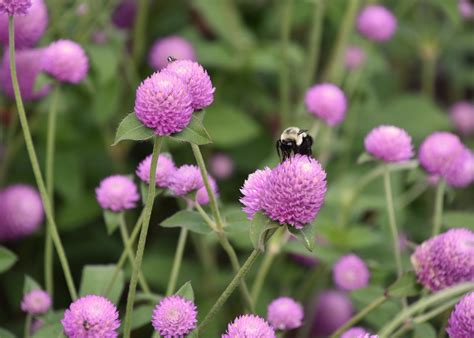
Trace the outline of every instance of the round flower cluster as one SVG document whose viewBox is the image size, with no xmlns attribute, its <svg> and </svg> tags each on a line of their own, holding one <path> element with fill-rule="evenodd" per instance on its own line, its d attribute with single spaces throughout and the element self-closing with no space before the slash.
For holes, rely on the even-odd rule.
<svg viewBox="0 0 474 338">
<path fill-rule="evenodd" d="M 470 292 L 461 299 L 456 305 L 450 316 L 447 329 L 447 332 L 451 338 L 461 338 L 474 337 L 474 292 Z"/>
<path fill-rule="evenodd" d="M 169 184 L 169 188 L 172 194 L 176 196 L 184 196 L 196 190 L 196 199 L 198 203 L 203 205 L 209 203 L 209 197 L 199 169 L 196 165 L 181 165 L 170 177 Z M 215 195 L 218 195 L 218 186 L 214 179 L 210 176 L 207 177 Z"/>
<path fill-rule="evenodd" d="M 233 175 L 234 169 L 234 162 L 230 156 L 222 153 L 217 154 L 213 155 L 210 161 L 211 171 L 216 178 L 221 179 L 226 179 Z"/>
<path fill-rule="evenodd" d="M 255 315 L 243 315 L 236 318 L 233 322 L 229 323 L 227 329 L 226 333 L 221 336 L 221 338 L 248 337 L 255 337 L 276 338 L 275 332 L 271 326 L 262 318 Z"/>
<path fill-rule="evenodd" d="M 314 220 L 323 204 L 327 188 L 326 175 L 319 162 L 312 158 L 298 154 L 288 159 L 273 169 L 258 170 L 249 176 L 241 190 L 243 196 L 240 200 L 249 219 L 258 211 L 263 211 L 269 218 L 282 224 L 289 224 L 300 230 L 306 224 Z"/>
<path fill-rule="evenodd" d="M 397 26 L 397 19 L 388 9 L 380 5 L 369 5 L 362 9 L 357 18 L 357 28 L 361 35 L 362 35 L 368 39 L 377 42 L 384 42 L 389 40 L 395 33 Z"/>
<path fill-rule="evenodd" d="M 59 81 L 69 83 L 76 84 L 83 80 L 87 74 L 89 67 L 89 62 L 86 54 L 82 47 L 76 42 L 69 40 L 59 40 L 52 43 L 46 48 L 43 60 L 43 69 Z"/>
<path fill-rule="evenodd" d="M 366 287 L 368 284 L 370 276 L 370 273 L 364 261 L 354 254 L 350 254 L 342 257 L 336 262 L 333 268 L 333 279 L 336 286 L 344 290 L 354 290 Z"/>
<path fill-rule="evenodd" d="M 193 302 L 177 295 L 166 297 L 160 301 L 160 303 L 154 308 L 152 316 L 152 324 L 154 328 L 159 334 L 165 338 L 182 337 L 186 336 L 189 333 L 196 328 L 197 318 L 197 308 Z"/>
<path fill-rule="evenodd" d="M 474 105 L 466 101 L 461 101 L 452 106 L 450 110 L 450 116 L 451 120 L 458 131 L 459 130 L 463 134 L 469 135 L 474 133 Z"/>
<path fill-rule="evenodd" d="M 366 151 L 380 160 L 388 162 L 400 162 L 408 160 L 414 155 L 412 140 L 409 134 L 404 130 L 394 126 L 382 125 L 375 128 L 369 132 L 364 141 Z"/>
<path fill-rule="evenodd" d="M 133 208 L 136 206 L 136 202 L 140 199 L 137 188 L 133 180 L 126 176 L 120 175 L 114 175 L 108 177 L 101 181 L 100 185 L 96 189 L 96 198 L 101 208 L 111 210 L 115 212 L 120 212 L 124 210 Z"/>
<path fill-rule="evenodd" d="M 464 19 L 470 19 L 474 17 L 474 4 L 470 3 L 470 0 L 458 0 L 458 8 L 461 15 Z"/>
<path fill-rule="evenodd" d="M 42 202 L 39 194 L 36 189 L 30 186 L 21 184 L 12 185 L 0 191 L 0 241 L 13 240 L 22 238 L 36 232 L 39 228 L 44 218 L 44 211 Z"/>
<path fill-rule="evenodd" d="M 353 71 L 359 68 L 365 63 L 366 59 L 366 55 L 365 51 L 361 48 L 356 46 L 348 46 L 345 52 L 344 59 L 346 68 L 352 71 Z"/>
<path fill-rule="evenodd" d="M 47 292 L 42 290 L 32 290 L 24 295 L 21 303 L 21 307 L 22 311 L 32 315 L 39 315 L 45 313 L 50 309 L 51 305 L 51 298 Z"/>
<path fill-rule="evenodd" d="M 339 337 L 342 338 L 363 338 L 370 333 L 363 328 L 361 327 L 353 327 L 345 332 Z"/>
<path fill-rule="evenodd" d="M 113 13 L 112 17 L 112 21 L 117 28 L 125 29 L 133 27 L 135 20 L 137 8 L 135 0 L 123 0 L 118 4 Z"/>
<path fill-rule="evenodd" d="M 73 302 L 65 312 L 61 323 L 63 327 L 65 335 L 69 337 L 113 338 L 118 337 L 117 329 L 120 327 L 119 315 L 116 306 L 105 297 L 94 295 L 87 295 Z"/>
<path fill-rule="evenodd" d="M 305 103 L 307 110 L 322 120 L 328 125 L 333 126 L 340 124 L 344 119 L 347 108 L 347 100 L 343 91 L 335 85 L 330 83 L 322 83 L 314 86 L 308 89 L 305 95 Z"/>
<path fill-rule="evenodd" d="M 169 154 L 159 154 L 158 159 L 156 170 L 156 186 L 162 188 L 168 188 L 170 184 L 170 180 L 176 169 L 174 162 Z M 137 176 L 145 183 L 149 184 L 152 155 L 148 155 L 145 159 L 141 161 L 136 170 Z"/>
<path fill-rule="evenodd" d="M 31 6 L 31 0 L 0 0 L 0 13 L 5 13 L 10 16 L 15 15 L 26 15 Z"/>
<path fill-rule="evenodd" d="M 156 70 L 160 70 L 164 68 L 168 65 L 168 58 L 171 57 L 177 60 L 187 60 L 196 61 L 197 59 L 194 49 L 190 42 L 183 38 L 179 36 L 170 36 L 156 40 L 151 49 L 149 55 L 149 63 L 152 68 Z"/>
<path fill-rule="evenodd" d="M 328 336 L 336 330 L 348 320 L 351 318 L 353 311 L 353 307 L 350 299 L 345 292 L 333 290 L 325 290 L 319 295 L 317 297 L 314 304 L 314 320 L 312 330 L 312 336 Z"/>
<path fill-rule="evenodd" d="M 472 258 L 474 255 L 474 233 L 467 229 L 460 228 L 456 229 L 452 229 L 428 240 L 419 245 L 411 257 L 411 261 L 417 275 L 418 281 L 424 286 L 433 291 L 437 291 L 462 282 L 474 281 L 474 261 Z"/>
<path fill-rule="evenodd" d="M 304 316 L 304 311 L 302 305 L 291 298 L 287 297 L 281 297 L 272 301 L 269 305 L 267 311 L 267 317 L 268 321 L 272 327 L 276 330 L 291 330 L 300 327 L 302 324 Z"/>
</svg>

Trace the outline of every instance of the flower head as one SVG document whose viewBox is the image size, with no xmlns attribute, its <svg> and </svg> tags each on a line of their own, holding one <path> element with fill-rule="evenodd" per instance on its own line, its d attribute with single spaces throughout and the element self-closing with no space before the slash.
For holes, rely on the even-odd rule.
<svg viewBox="0 0 474 338">
<path fill-rule="evenodd" d="M 86 76 L 89 68 L 89 62 L 86 54 L 83 48 L 76 42 L 69 40 L 59 40 L 52 43 L 46 48 L 43 63 L 44 70 L 58 80 L 64 82 L 76 84 L 83 80 Z"/>
<path fill-rule="evenodd" d="M 204 185 L 196 191 L 196 198 L 197 202 L 201 205 L 205 205 L 209 203 L 209 196 L 206 188 Z M 218 187 L 216 182 L 213 178 L 209 176 L 208 179 L 212 190 L 215 196 L 218 196 Z"/>
<path fill-rule="evenodd" d="M 171 57 L 177 60 L 183 60 L 198 61 L 193 47 L 191 43 L 185 39 L 179 36 L 169 36 L 167 37 L 161 38 L 155 41 L 150 51 L 148 60 L 151 67 L 156 70 L 160 70 L 169 65 L 168 58 Z"/>
<path fill-rule="evenodd" d="M 193 302 L 182 297 L 174 295 L 166 297 L 160 301 L 160 303 L 153 309 L 152 322 L 154 328 L 159 334 L 165 338 L 183 337 L 196 328 L 197 318 L 197 308 Z"/>
<path fill-rule="evenodd" d="M 32 290 L 24 295 L 23 299 L 21 303 L 21 307 L 22 311 L 32 315 L 38 315 L 42 314 L 46 312 L 50 309 L 51 305 L 51 298 L 49 294 L 45 291 L 41 290 Z"/>
<path fill-rule="evenodd" d="M 340 258 L 333 267 L 333 279 L 336 285 L 340 288 L 344 290 L 353 290 L 363 288 L 367 286 L 369 281 L 370 273 L 365 263 L 357 256 L 353 254 L 349 254 Z"/>
<path fill-rule="evenodd" d="M 194 165 L 183 165 L 178 168 L 170 178 L 169 188 L 174 195 L 179 196 L 183 196 L 189 193 L 202 187 L 203 183 L 202 177 L 200 171 L 198 167 Z"/>
<path fill-rule="evenodd" d="M 210 161 L 211 171 L 216 178 L 221 179 L 227 179 L 233 174 L 235 165 L 234 166 L 234 162 L 230 156 L 222 153 L 217 154 L 213 155 Z"/>
<path fill-rule="evenodd" d="M 10 16 L 11 15 L 26 15 L 31 6 L 31 0 L 0 0 L 0 13 L 5 13 Z"/>
<path fill-rule="evenodd" d="M 364 328 L 360 327 L 354 327 L 346 331 L 342 334 L 340 338 L 362 338 L 368 333 Z"/>
<path fill-rule="evenodd" d="M 411 257 L 411 261 L 417 275 L 418 281 L 424 286 L 433 291 L 437 291 L 462 282 L 470 281 L 474 281 L 474 261 L 472 258 L 474 255 L 474 233 L 468 229 L 460 228 L 449 230 L 422 243 L 417 248 Z"/>
<path fill-rule="evenodd" d="M 232 338 L 236 337 L 249 338 L 276 338 L 276 334 L 270 325 L 262 318 L 255 315 L 243 315 L 236 318 L 233 322 L 228 324 L 227 331 L 226 333 L 222 335 L 222 338 Z"/>
<path fill-rule="evenodd" d="M 28 185 L 19 184 L 12 185 L 0 191 L 0 241 L 18 239 L 30 235 L 38 230 L 44 218 L 44 211 L 42 202 L 39 194 L 36 189 Z"/>
<path fill-rule="evenodd" d="M 135 0 L 123 0 L 118 4 L 113 13 L 112 17 L 112 21 L 116 27 L 123 29 L 131 28 L 134 24 L 136 15 L 137 7 Z"/>
<path fill-rule="evenodd" d="M 345 52 L 344 59 L 346 68 L 350 70 L 355 70 L 359 68 L 365 63 L 366 59 L 366 55 L 365 51 L 361 48 L 356 46 L 348 46 L 348 47 Z"/>
<path fill-rule="evenodd" d="M 382 125 L 373 129 L 366 137 L 364 141 L 366 151 L 381 160 L 389 162 L 400 162 L 408 160 L 413 156 L 413 147 L 410 135 L 403 129 L 393 126 Z"/>
<path fill-rule="evenodd" d="M 70 337 L 107 338 L 113 338 L 118 337 L 117 329 L 120 325 L 119 315 L 116 306 L 105 297 L 94 295 L 87 295 L 73 302 L 65 312 L 61 322 L 66 336 Z"/>
<path fill-rule="evenodd" d="M 249 220 L 253 219 L 254 214 L 261 210 L 262 210 L 263 194 L 266 188 L 268 178 L 271 174 L 271 169 L 266 168 L 262 170 L 258 170 L 253 173 L 249 175 L 243 186 L 240 190 L 243 196 L 240 201 L 244 206 L 243 210 L 247 215 Z"/>
<path fill-rule="evenodd" d="M 165 68 L 165 72 L 173 73 L 182 79 L 187 86 L 192 98 L 192 106 L 194 110 L 200 110 L 207 107 L 213 102 L 215 89 L 207 72 L 201 65 L 196 62 L 188 60 L 177 60 L 172 62 Z"/>
<path fill-rule="evenodd" d="M 136 206 L 136 202 L 140 199 L 137 188 L 133 180 L 126 176 L 122 175 L 114 175 L 103 179 L 95 191 L 97 200 L 102 209 L 109 209 L 115 212 L 119 212 L 124 210 L 133 208 Z"/>
<path fill-rule="evenodd" d="M 463 297 L 456 305 L 450 316 L 447 329 L 446 330 L 450 338 L 468 338 L 474 336 L 474 292 L 470 292 Z"/>
<path fill-rule="evenodd" d="M 331 126 L 339 125 L 344 119 L 347 108 L 347 100 L 343 91 L 335 85 L 330 83 L 322 83 L 314 86 L 308 89 L 305 95 L 305 103 L 308 110 L 310 112 Z"/>
<path fill-rule="evenodd" d="M 170 183 L 170 179 L 176 170 L 176 167 L 170 155 L 168 154 L 159 154 L 156 171 L 156 186 L 163 188 L 168 188 Z M 148 155 L 145 159 L 141 161 L 137 168 L 136 173 L 139 178 L 144 182 L 148 184 L 149 182 L 152 155 Z"/>
<path fill-rule="evenodd" d="M 287 297 L 281 297 L 272 301 L 268 307 L 267 312 L 267 317 L 268 321 L 273 328 L 277 330 L 291 330 L 300 327 L 302 324 L 304 315 L 304 311 L 302 305 L 291 298 Z"/>
<path fill-rule="evenodd" d="M 422 166 L 429 174 L 434 174 L 444 176 L 451 168 L 463 151 L 465 146 L 461 142 L 458 136 L 448 132 L 435 132 L 425 138 L 419 149 L 419 159 Z"/>
<path fill-rule="evenodd" d="M 458 0 L 458 8 L 461 15 L 464 19 L 469 19 L 474 17 L 474 5 L 469 2 L 469 0 Z"/>
<path fill-rule="evenodd" d="M 135 113 L 138 119 L 146 126 L 155 130 L 156 134 L 162 136 L 168 135 L 182 131 L 189 123 L 193 112 L 192 103 L 192 97 L 187 86 L 179 77 L 172 73 L 168 72 L 155 73 L 143 81 L 137 89 L 135 103 Z"/>
<path fill-rule="evenodd" d="M 450 117 L 457 130 L 464 134 L 468 135 L 474 133 L 474 105 L 466 101 L 461 101 L 452 106 L 450 110 Z"/>
<path fill-rule="evenodd" d="M 368 5 L 359 14 L 357 20 L 357 28 L 360 33 L 361 34 L 368 39 L 377 42 L 384 42 L 390 39 L 395 33 L 397 26 L 397 19 L 388 9 L 380 5 Z"/>
<path fill-rule="evenodd" d="M 447 172 L 445 176 L 446 182 L 451 186 L 457 188 L 462 188 L 467 186 L 471 184 L 474 180 L 474 154 L 469 150 L 466 147 L 461 154 L 453 163 L 451 167 Z"/>
<path fill-rule="evenodd" d="M 313 325 L 312 330 L 313 335 L 318 336 L 326 336 L 331 334 L 352 317 L 353 307 L 350 299 L 345 292 L 333 290 L 325 290 L 317 297 L 314 304 L 315 308 Z"/>
</svg>

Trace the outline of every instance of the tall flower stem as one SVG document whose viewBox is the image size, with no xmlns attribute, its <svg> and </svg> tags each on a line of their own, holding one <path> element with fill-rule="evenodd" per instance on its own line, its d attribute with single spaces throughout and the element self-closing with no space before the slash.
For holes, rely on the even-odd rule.
<svg viewBox="0 0 474 338">
<path fill-rule="evenodd" d="M 146 35 L 145 33 L 147 20 L 148 16 L 148 7 L 150 2 L 147 0 L 137 0 L 137 12 L 135 24 L 133 30 L 133 38 L 134 43 L 133 46 L 133 50 L 132 55 L 136 65 L 142 56 L 145 42 L 144 40 Z"/>
<path fill-rule="evenodd" d="M 282 7 L 282 21 L 280 33 L 281 47 L 279 79 L 280 106 L 281 120 L 282 125 L 287 126 L 290 120 L 290 83 L 288 59 L 288 50 L 290 37 L 292 17 L 293 0 L 284 0 Z"/>
<path fill-rule="evenodd" d="M 433 223 L 432 236 L 435 236 L 439 234 L 441 229 L 442 221 L 443 206 L 445 189 L 446 189 L 446 183 L 444 179 L 440 178 L 440 180 L 437 186 L 435 201 L 435 205 L 433 219 Z"/>
<path fill-rule="evenodd" d="M 24 330 L 24 338 L 29 338 L 30 336 L 31 326 L 32 320 L 32 316 L 31 314 L 27 314 L 25 321 Z"/>
<path fill-rule="evenodd" d="M 185 245 L 187 237 L 188 231 L 186 228 L 182 227 L 180 233 L 173 263 L 170 279 L 167 288 L 166 295 L 171 295 L 175 291 L 178 277 L 182 261 Z"/>
<path fill-rule="evenodd" d="M 131 322 L 138 279 L 139 272 L 141 267 L 150 220 L 155 196 L 156 185 L 152 183 L 148 185 L 148 194 L 144 209 L 144 217 L 137 248 L 137 252 L 135 256 L 135 265 L 133 268 L 127 299 L 126 312 L 124 323 L 124 337 L 129 338 L 131 333 Z M 150 171 L 149 182 L 155 182 L 158 157 L 163 141 L 162 137 L 155 136 Z"/>
<path fill-rule="evenodd" d="M 41 171 L 31 135 L 21 95 L 18 82 L 15 58 L 14 29 L 14 19 L 12 15 L 9 18 L 9 40 L 10 66 L 11 78 L 21 126 L 23 131 L 26 146 L 35 178 L 40 194 L 46 216 L 51 237 L 56 248 L 70 295 L 73 300 L 77 299 L 77 292 L 74 284 L 69 265 L 57 228 L 54 218 L 49 198 Z"/>
</svg>

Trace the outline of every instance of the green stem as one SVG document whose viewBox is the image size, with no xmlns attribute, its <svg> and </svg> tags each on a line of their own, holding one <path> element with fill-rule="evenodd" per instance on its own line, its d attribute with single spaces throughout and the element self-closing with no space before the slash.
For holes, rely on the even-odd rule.
<svg viewBox="0 0 474 338">
<path fill-rule="evenodd" d="M 133 39 L 134 43 L 133 47 L 133 51 L 132 53 L 135 64 L 138 64 L 139 60 L 140 60 L 143 53 L 145 41 L 146 32 L 145 32 L 148 14 L 148 8 L 149 0 L 137 0 L 137 10 L 136 19 L 133 31 Z"/>
<path fill-rule="evenodd" d="M 322 26 L 325 9 L 325 0 L 317 0 L 313 2 L 313 13 L 312 26 L 308 41 L 307 49 L 308 49 L 306 68 L 304 71 L 305 72 L 303 78 L 304 80 L 302 88 L 303 92 L 303 97 L 306 90 L 311 84 L 313 77 L 316 72 L 319 60 L 321 39 L 322 31 Z"/>
<path fill-rule="evenodd" d="M 413 320 L 414 323 L 419 324 L 427 321 L 433 318 L 454 306 L 459 300 L 459 297 L 454 298 L 456 299 L 451 300 L 432 310 L 422 315 L 416 316 Z"/>
<path fill-rule="evenodd" d="M 425 57 L 422 61 L 422 92 L 427 96 L 432 98 L 434 94 L 435 79 L 436 71 L 436 57 Z"/>
<path fill-rule="evenodd" d="M 435 206 L 434 210 L 433 223 L 432 236 L 435 236 L 439 234 L 441 229 L 442 221 L 443 206 L 445 189 L 446 187 L 446 182 L 441 177 L 437 187 L 435 201 Z"/>
<path fill-rule="evenodd" d="M 131 333 L 131 322 L 133 311 L 136 288 L 138 280 L 139 271 L 141 267 L 150 220 L 155 196 L 156 185 L 154 184 L 156 177 L 156 171 L 159 153 L 163 142 L 163 138 L 156 136 L 154 142 L 151 165 L 147 199 L 144 209 L 144 218 L 137 248 L 137 252 L 135 258 L 135 265 L 132 272 L 127 300 L 125 320 L 124 321 L 124 337 L 129 338 Z"/>
<path fill-rule="evenodd" d="M 31 314 L 27 314 L 26 316 L 24 330 L 24 338 L 29 338 L 30 336 L 31 326 L 32 320 L 32 316 Z"/>
<path fill-rule="evenodd" d="M 255 280 L 251 292 L 251 296 L 254 304 L 257 304 L 260 293 L 266 277 L 275 258 L 275 252 L 271 250 L 266 250 L 263 260 L 260 266 Z"/>
<path fill-rule="evenodd" d="M 42 175 L 38 160 L 31 135 L 20 91 L 18 82 L 15 58 L 14 31 L 14 19 L 11 15 L 9 18 L 9 40 L 10 62 L 10 68 L 11 76 L 18 113 L 24 136 L 27 150 L 30 160 L 35 178 L 38 187 L 48 223 L 49 230 L 56 248 L 70 295 L 74 301 L 77 297 L 77 292 L 73 280 L 69 266 L 54 218 L 51 206 L 50 201 Z"/>
<path fill-rule="evenodd" d="M 325 128 L 321 146 L 321 152 L 318 157 L 319 160 L 322 166 L 325 166 L 329 160 L 331 153 L 333 142 L 334 128 L 330 126 L 326 125 L 323 127 Z"/>
<path fill-rule="evenodd" d="M 171 274 L 166 293 L 166 295 L 171 295 L 175 291 L 178 277 L 183 257 L 184 250 L 187 237 L 188 231 L 185 227 L 181 228 L 177 246 L 176 250 L 173 264 Z"/>
<path fill-rule="evenodd" d="M 290 100 L 290 83 L 288 59 L 288 49 L 290 37 L 292 17 L 293 0 L 285 0 L 282 9 L 282 21 L 280 33 L 281 47 L 279 79 L 280 106 L 281 120 L 282 125 L 287 126 L 290 122 L 290 106 L 289 108 Z"/>
<path fill-rule="evenodd" d="M 252 266 L 255 262 L 261 252 L 255 248 L 251 254 L 230 283 L 229 284 L 208 313 L 198 327 L 198 331 L 201 332 L 203 328 L 207 326 L 217 313 L 235 289 L 240 283 L 249 271 Z"/>
<path fill-rule="evenodd" d="M 18 118 L 16 113 L 14 114 L 10 113 L 11 115 L 11 119 L 9 124 L 5 142 L 4 143 L 6 146 L 6 150 L 1 162 L 0 163 L 0 186 L 3 186 L 4 181 L 7 175 L 9 164 L 14 153 L 13 141 L 15 140 L 15 136 L 18 125 Z"/>
</svg>

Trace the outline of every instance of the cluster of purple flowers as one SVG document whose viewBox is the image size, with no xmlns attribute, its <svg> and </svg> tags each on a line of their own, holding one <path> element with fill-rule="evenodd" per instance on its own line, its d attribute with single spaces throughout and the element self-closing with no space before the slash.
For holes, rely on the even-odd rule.
<svg viewBox="0 0 474 338">
<path fill-rule="evenodd" d="M 372 335 L 362 327 L 353 327 L 342 334 L 340 338 L 378 338 L 378 336 L 376 335 Z"/>
<path fill-rule="evenodd" d="M 184 337 L 196 328 L 197 318 L 197 308 L 193 302 L 177 295 L 166 297 L 157 304 L 153 311 L 152 318 L 152 324 L 156 332 L 158 332 L 163 338 Z"/>
<path fill-rule="evenodd" d="M 46 291 L 40 290 L 32 290 L 24 295 L 21 303 L 21 307 L 22 311 L 31 315 L 40 315 L 46 313 L 50 308 L 52 303 L 50 295 Z"/>
<path fill-rule="evenodd" d="M 354 290 L 366 287 L 368 284 L 370 276 L 370 273 L 366 265 L 362 259 L 357 256 L 353 254 L 349 254 L 342 257 L 334 264 L 333 269 L 333 279 L 336 286 L 343 290 Z"/>
<path fill-rule="evenodd" d="M 454 338 L 461 338 L 474 337 L 474 292 L 470 292 L 463 297 L 456 305 L 450 316 L 448 324 L 447 330 L 449 337 Z"/>
</svg>

